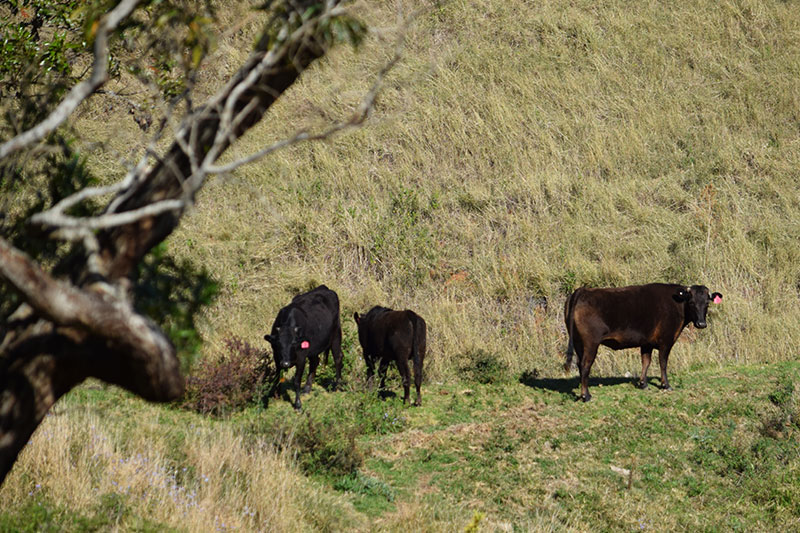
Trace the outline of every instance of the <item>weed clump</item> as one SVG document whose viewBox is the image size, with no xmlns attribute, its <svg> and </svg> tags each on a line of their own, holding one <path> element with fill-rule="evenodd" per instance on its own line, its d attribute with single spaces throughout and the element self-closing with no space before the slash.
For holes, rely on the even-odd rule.
<svg viewBox="0 0 800 533">
<path fill-rule="evenodd" d="M 800 395 L 797 391 L 795 384 L 787 375 L 779 379 L 777 390 L 767 396 L 773 407 L 761 420 L 761 431 L 762 435 L 776 439 L 784 438 L 800 428 Z"/>
<path fill-rule="evenodd" d="M 486 384 L 503 383 L 509 381 L 509 369 L 499 359 L 495 354 L 486 351 L 482 349 L 476 349 L 467 353 L 465 358 L 466 362 L 461 365 L 460 371 L 468 380 L 482 384 Z"/>
<path fill-rule="evenodd" d="M 334 489 L 344 492 L 350 492 L 355 494 L 371 496 L 379 496 L 386 499 L 386 501 L 391 502 L 395 501 L 395 493 L 389 485 L 378 479 L 364 474 L 357 470 L 352 473 L 341 478 L 334 484 Z"/>
<path fill-rule="evenodd" d="M 299 448 L 298 459 L 303 469 L 309 474 L 347 475 L 356 471 L 364 462 L 364 452 L 356 441 L 360 431 L 359 425 L 338 424 L 335 418 L 322 415 L 308 417 L 295 436 L 295 445 Z"/>
<path fill-rule="evenodd" d="M 384 435 L 401 431 L 406 428 L 407 420 L 403 413 L 402 403 L 398 401 L 383 401 L 370 391 L 345 395 L 333 395 L 326 400 L 322 398 L 310 403 L 299 416 L 293 413 L 289 417 L 281 415 L 256 417 L 242 431 L 249 439 L 267 438 L 273 442 L 278 449 L 289 451 L 299 466 L 307 475 L 320 476 L 332 481 L 344 476 L 353 476 L 361 468 L 371 451 L 364 438 L 373 435 Z"/>
<path fill-rule="evenodd" d="M 198 364 L 196 370 L 187 379 L 183 407 L 200 413 L 219 416 L 243 408 L 260 396 L 265 382 L 266 364 L 266 353 L 256 348 L 238 337 L 224 339 L 227 353 L 220 358 L 204 360 Z"/>
</svg>

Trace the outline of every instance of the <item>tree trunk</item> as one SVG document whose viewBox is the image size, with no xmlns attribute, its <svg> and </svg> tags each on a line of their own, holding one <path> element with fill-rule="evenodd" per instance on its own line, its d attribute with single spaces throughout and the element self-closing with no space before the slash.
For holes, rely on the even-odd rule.
<svg viewBox="0 0 800 533">
<path fill-rule="evenodd" d="M 88 377 L 95 377 L 120 386 L 150 401 L 171 401 L 180 397 L 184 387 L 175 350 L 168 338 L 151 321 L 136 313 L 127 298 L 128 278 L 147 252 L 170 234 L 179 224 L 182 212 L 177 210 L 98 232 L 100 267 L 89 270 L 87 260 L 60 264 L 53 272 L 64 272 L 73 283 L 56 280 L 30 259 L 0 238 L 0 274 L 16 288 L 26 301 L 7 324 L 6 334 L 0 346 L 0 484 L 23 448 L 54 402 Z M 185 198 L 189 189 L 190 201 L 202 185 L 197 183 L 196 160 L 214 148 L 217 157 L 248 129 L 260 121 L 266 111 L 312 62 L 324 54 L 327 46 L 316 37 L 320 31 L 316 25 L 306 34 L 277 50 L 277 61 L 265 69 L 263 63 L 268 54 L 276 57 L 276 49 L 256 51 L 222 91 L 211 102 L 186 118 L 175 142 L 157 164 L 109 203 L 106 212 L 125 212 L 163 200 Z M 240 120 L 221 138 L 217 135 L 225 121 L 226 104 Z"/>
</svg>

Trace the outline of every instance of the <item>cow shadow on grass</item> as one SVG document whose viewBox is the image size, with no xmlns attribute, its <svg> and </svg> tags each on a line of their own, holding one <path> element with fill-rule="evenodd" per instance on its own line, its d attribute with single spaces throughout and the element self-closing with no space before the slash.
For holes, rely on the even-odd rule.
<svg viewBox="0 0 800 533">
<path fill-rule="evenodd" d="M 559 378 L 542 378 L 538 377 L 538 372 L 524 372 L 519 380 L 520 383 L 532 388 L 557 392 L 564 396 L 575 400 L 579 400 L 580 384 L 579 376 Z M 626 384 L 630 386 L 636 387 L 637 379 L 628 377 L 589 377 L 589 387 L 604 386 L 614 386 Z"/>
</svg>

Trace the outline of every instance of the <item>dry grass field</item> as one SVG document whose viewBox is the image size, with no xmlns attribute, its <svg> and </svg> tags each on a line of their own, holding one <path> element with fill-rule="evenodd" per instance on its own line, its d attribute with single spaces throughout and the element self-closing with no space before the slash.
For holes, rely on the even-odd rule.
<svg viewBox="0 0 800 533">
<path fill-rule="evenodd" d="M 405 38 L 402 60 L 390 74 L 367 124 L 322 142 L 295 145 L 211 183 L 166 246 L 168 254 L 207 269 L 222 290 L 199 320 L 203 358 L 220 357 L 226 339 L 238 337 L 260 347 L 277 311 L 297 293 L 324 282 L 341 299 L 347 381 L 341 393 L 315 389 L 298 416 L 284 400 L 217 419 L 144 403 L 92 383 L 64 399 L 41 427 L 0 492 L 0 530 L 456 531 L 472 526 L 481 531 L 800 530 L 799 490 L 800 394 L 797 360 L 800 324 L 800 11 L 795 2 L 742 0 L 669 2 L 452 0 L 436 2 L 390 0 L 353 5 L 372 32 L 357 51 L 342 45 L 312 69 L 226 157 L 241 157 L 304 128 L 315 132 L 349 116 L 395 49 L 399 15 L 419 11 Z M 710 310 L 707 330 L 686 329 L 671 354 L 674 393 L 634 390 L 622 376 L 639 372 L 639 352 L 601 350 L 592 372 L 603 386 L 587 406 L 571 401 L 576 381 L 561 370 L 566 339 L 562 311 L 565 297 L 578 286 L 619 286 L 655 281 L 705 285 L 724 294 L 724 303 Z M 429 324 L 423 408 L 415 409 L 362 394 L 364 369 L 352 315 L 377 304 L 416 310 Z M 107 139 L 106 150 L 91 157 L 88 165 L 101 176 L 146 140 L 125 112 L 95 104 L 78 118 L 83 140 Z M 226 1 L 218 12 L 227 28 L 202 75 L 202 90 L 209 94 L 242 62 L 259 25 L 241 2 Z M 326 428 L 342 453 L 356 454 L 357 474 L 336 475 L 315 469 L 319 449 L 297 445 Z M 489 365 L 485 375 L 466 377 L 477 364 Z M 634 472 L 627 482 L 611 466 Z"/>
</svg>

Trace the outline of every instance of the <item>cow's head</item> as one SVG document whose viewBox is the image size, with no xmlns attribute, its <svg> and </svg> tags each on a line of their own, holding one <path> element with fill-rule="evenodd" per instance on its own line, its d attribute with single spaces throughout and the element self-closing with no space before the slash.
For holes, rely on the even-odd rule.
<svg viewBox="0 0 800 533">
<path fill-rule="evenodd" d="M 687 321 L 691 321 L 697 328 L 701 329 L 707 327 L 706 318 L 709 303 L 720 303 L 722 299 L 722 294 L 717 292 L 711 293 L 707 287 L 700 285 L 694 285 L 690 287 L 681 288 L 676 296 L 676 300 L 685 303 Z"/>
<path fill-rule="evenodd" d="M 291 323 L 281 326 L 273 327 L 272 334 L 267 334 L 264 337 L 272 346 L 276 362 L 281 369 L 286 369 L 296 364 L 296 359 L 297 351 L 303 349 L 309 349 L 309 342 L 302 340 L 302 332 L 300 327 Z"/>
</svg>

